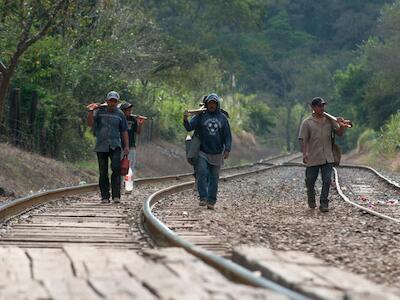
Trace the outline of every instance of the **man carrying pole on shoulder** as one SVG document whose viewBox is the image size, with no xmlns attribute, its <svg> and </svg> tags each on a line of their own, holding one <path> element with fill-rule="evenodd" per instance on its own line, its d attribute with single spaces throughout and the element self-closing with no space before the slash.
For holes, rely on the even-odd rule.
<svg viewBox="0 0 400 300">
<path fill-rule="evenodd" d="M 108 159 L 110 159 L 112 172 L 111 183 L 112 198 L 115 203 L 119 203 L 121 196 L 120 190 L 121 186 L 121 171 L 120 162 L 121 158 L 122 144 L 124 145 L 123 154 L 129 155 L 129 147 L 127 126 L 127 122 L 125 117 L 121 110 L 117 108 L 120 97 L 117 92 L 113 91 L 107 93 L 106 106 L 102 106 L 98 103 L 92 103 L 87 106 L 88 110 L 87 121 L 88 126 L 93 128 L 96 139 L 96 144 L 94 150 L 97 154 L 99 169 L 99 185 L 101 193 L 102 203 L 110 203 L 110 185 L 108 173 Z M 121 144 L 121 137 L 123 141 Z"/>
<path fill-rule="evenodd" d="M 324 111 L 326 102 L 321 97 L 315 97 L 311 103 L 312 115 L 304 120 L 300 128 L 299 138 L 303 155 L 303 161 L 306 165 L 306 176 L 305 181 L 307 190 L 308 206 L 312 209 L 316 208 L 315 193 L 315 184 L 320 169 L 322 178 L 322 189 L 320 197 L 320 206 L 319 208 L 321 212 L 329 212 L 329 205 L 328 197 L 331 180 L 334 158 L 332 148 L 333 144 L 332 137 L 332 133 L 342 136 L 347 126 L 343 118 L 338 118 L 336 122 L 330 120 L 324 115 Z"/>
<path fill-rule="evenodd" d="M 189 113 L 185 110 L 184 117 L 184 126 L 187 131 L 195 130 L 199 136 L 200 144 L 200 151 L 196 163 L 196 171 L 197 187 L 200 199 L 199 206 L 205 206 L 206 204 L 208 209 L 213 209 L 217 200 L 218 183 L 219 177 L 219 172 L 224 160 L 228 158 L 231 150 L 232 140 L 230 126 L 227 117 L 221 112 L 220 105 L 220 99 L 217 94 L 213 93 L 206 96 L 205 103 L 206 111 L 199 114 L 188 120 Z"/>
</svg>

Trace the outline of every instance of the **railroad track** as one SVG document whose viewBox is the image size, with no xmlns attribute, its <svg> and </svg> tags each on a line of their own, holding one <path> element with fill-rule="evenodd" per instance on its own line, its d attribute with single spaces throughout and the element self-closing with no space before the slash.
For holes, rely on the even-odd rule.
<svg viewBox="0 0 400 300">
<path fill-rule="evenodd" d="M 181 246 L 190 252 L 197 255 L 207 261 L 212 260 L 204 253 L 204 249 L 229 259 L 230 258 L 233 245 L 229 241 L 228 234 L 221 237 L 215 229 L 219 225 L 223 225 L 225 221 L 208 215 L 203 207 L 199 207 L 196 193 L 187 190 L 184 184 L 178 186 L 169 188 L 154 194 L 149 199 L 144 212 L 149 214 L 153 211 L 158 220 L 158 229 L 150 228 L 150 230 L 161 231 L 165 231 L 169 233 L 170 237 L 162 241 L 164 244 Z M 289 168 L 293 166 L 302 169 L 304 165 L 297 163 L 298 157 L 287 159 L 289 163 L 282 165 L 269 166 L 265 168 L 254 171 L 254 174 L 265 172 L 264 174 L 270 174 L 267 172 L 283 168 Z M 209 223 L 215 230 L 209 230 L 207 225 L 204 225 L 204 218 L 210 219 Z M 217 210 L 231 209 L 217 202 Z M 349 213 L 354 217 L 358 217 L 360 221 L 365 214 L 358 215 L 358 213 Z M 377 226 L 378 233 L 384 221 L 377 223 L 375 222 L 373 226 Z M 281 205 L 281 209 L 288 209 L 283 207 L 288 205 L 291 211 L 293 204 L 288 203 Z M 223 181 L 241 177 L 239 176 L 233 176 L 228 178 L 220 178 Z M 246 241 L 252 243 L 258 240 L 253 236 Z M 290 189 L 288 185 L 282 184 L 281 190 Z M 306 207 L 300 209 L 309 217 Z M 301 176 L 296 176 L 303 181 L 303 171 L 300 172 Z M 364 230 L 357 229 L 356 232 L 364 234 Z M 300 203 L 306 203 L 303 201 L 295 203 L 296 207 Z M 389 197 L 388 193 L 384 191 L 385 197 Z M 294 208 L 293 210 L 294 215 L 298 214 Z M 217 266 L 218 262 L 213 261 L 213 264 Z M 175 194 L 182 191 L 185 194 L 179 194 Z M 330 213 L 335 215 L 335 209 Z M 339 168 L 344 170 L 348 166 Z M 240 210 L 240 203 L 236 208 Z M 305 218 L 300 214 L 300 219 Z M 242 234 L 247 234 L 242 229 Z M 369 168 L 367 172 L 373 172 Z M 181 198 L 187 198 L 182 202 Z M 277 163 L 282 164 L 283 160 Z M 376 178 L 370 181 L 375 182 Z M 340 192 L 340 185 L 337 190 Z M 225 229 L 226 230 L 233 230 L 231 228 Z M 335 183 L 339 183 L 338 178 Z M 203 225 L 198 225 L 199 221 Z M 358 270 L 356 266 L 354 270 Z M 249 218 L 252 218 L 251 213 Z"/>
<path fill-rule="evenodd" d="M 369 167 L 361 166 L 343 165 L 335 170 L 335 179 L 338 192 L 345 201 L 357 207 L 366 213 L 371 214 L 384 219 L 400 223 L 400 185 L 385 177 L 374 169 Z"/>
<path fill-rule="evenodd" d="M 97 184 L 54 190 L 4 203 L 0 207 L 0 219 L 9 221 L 4 223 L 1 229 L 0 245 L 11 245 L 29 248 L 59 248 L 69 244 L 78 244 L 84 246 L 91 246 L 111 248 L 126 248 L 140 251 L 144 248 L 151 247 L 152 243 L 143 231 L 142 223 L 138 221 L 143 199 L 153 192 L 161 189 L 174 181 L 187 181 L 193 178 L 191 173 L 178 175 L 141 179 L 134 181 L 138 188 L 128 197 L 123 197 L 123 201 L 119 204 L 99 204 L 97 192 L 94 196 L 93 191 L 97 191 Z M 224 268 L 224 273 L 236 280 L 257 286 L 267 287 L 285 294 L 295 299 L 304 299 L 304 297 L 274 283 L 257 277 L 253 273 L 229 262 Z M 228 177 L 243 176 L 247 173 L 260 172 L 274 162 L 279 162 L 284 157 L 280 156 L 252 164 L 227 168 L 222 171 L 226 181 Z M 189 189 L 194 186 L 192 182 L 181 184 Z M 142 219 L 148 226 L 149 222 L 143 214 Z M 165 240 L 168 238 L 157 236 L 157 240 Z M 240 268 L 239 276 L 235 271 Z M 246 171 L 232 176 L 242 170 Z"/>
<path fill-rule="evenodd" d="M 203 232 L 196 232 L 196 218 L 190 218 L 194 214 L 186 209 L 175 209 L 173 214 L 168 214 L 160 217 L 165 223 L 155 220 L 155 225 L 148 225 L 152 222 L 145 212 L 155 203 L 167 195 L 183 190 L 191 191 L 193 185 L 191 173 L 178 175 L 136 180 L 138 194 L 133 194 L 118 205 L 99 205 L 98 196 L 88 192 L 97 190 L 97 185 L 88 185 L 80 187 L 64 189 L 43 193 L 42 197 L 29 197 L 15 201 L 14 207 L 8 203 L 0 207 L 0 217 L 7 218 L 13 214 L 17 214 L 26 209 L 32 204 L 37 205 L 55 198 L 63 198 L 67 195 L 71 195 L 84 193 L 84 196 L 73 196 L 38 207 L 9 222 L 6 228 L 2 228 L 2 236 L 0 244 L 7 245 L 17 245 L 21 247 L 60 247 L 66 243 L 78 243 L 82 245 L 94 245 L 98 247 L 127 248 L 139 251 L 144 248 L 151 247 L 152 243 L 143 231 L 142 222 L 138 222 L 139 212 L 144 199 L 152 194 L 145 206 L 145 211 L 141 218 L 147 229 L 151 230 L 159 244 L 168 245 L 176 245 L 182 242 L 185 248 L 208 263 L 218 268 L 230 278 L 253 285 L 272 288 L 276 290 L 282 289 L 271 282 L 256 277 L 250 272 L 219 257 L 209 256 L 207 249 L 225 257 L 230 257 L 230 248 L 216 241 L 212 235 L 208 235 Z M 252 164 L 229 168 L 223 171 L 222 181 L 229 180 L 278 168 L 285 162 L 293 163 L 299 156 L 280 157 Z M 173 181 L 189 181 L 173 187 L 169 187 Z M 192 191 L 192 196 L 195 201 L 193 207 L 197 207 L 197 199 Z M 160 234 L 159 230 L 152 228 L 158 226 L 166 232 Z M 292 298 L 299 298 L 303 296 L 295 294 Z M 156 209 L 155 214 L 159 214 Z"/>
<path fill-rule="evenodd" d="M 336 189 L 343 200 L 364 212 L 366 214 L 370 214 L 380 218 L 398 223 L 400 223 L 400 185 L 392 180 L 384 176 L 373 168 L 367 166 L 344 164 L 333 169 L 334 181 Z M 305 166 L 294 159 L 292 161 L 284 164 L 290 166 Z"/>
</svg>

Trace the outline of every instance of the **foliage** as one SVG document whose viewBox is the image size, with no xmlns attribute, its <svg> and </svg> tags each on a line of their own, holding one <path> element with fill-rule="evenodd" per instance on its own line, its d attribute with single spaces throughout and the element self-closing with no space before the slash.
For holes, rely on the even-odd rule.
<svg viewBox="0 0 400 300">
<path fill-rule="evenodd" d="M 390 0 L 352 1 L 305 0 L 265 1 L 260 0 L 204 1 L 195 0 L 103 1 L 14 1 L 0 0 L 0 61 L 9 66 L 20 41 L 26 42 L 42 30 L 50 16 L 54 15 L 54 24 L 18 56 L 18 67 L 12 77 L 11 86 L 21 88 L 22 100 L 21 118 L 24 124 L 22 128 L 27 133 L 32 91 L 39 92 L 39 105 L 35 123 L 35 150 L 64 160 L 77 160 L 88 157 L 93 140 L 89 138 L 85 120 L 85 105 L 91 102 L 101 102 L 109 89 L 118 90 L 124 99 L 133 103 L 135 113 L 144 114 L 152 118 L 158 132 L 167 139 L 181 139 L 185 133 L 181 123 L 184 109 L 197 107 L 203 95 L 215 91 L 223 97 L 222 105 L 231 115 L 230 122 L 234 131 L 246 130 L 260 137 L 263 141 L 286 150 L 296 149 L 298 126 L 309 111 L 309 101 L 317 95 L 329 100 L 329 112 L 353 120 L 355 127 L 347 132 L 342 142 L 345 149 L 353 148 L 358 136 L 368 128 L 378 129 L 400 105 L 400 89 L 397 84 L 400 78 L 399 24 L 400 0 L 384 7 L 378 23 L 379 11 Z M 49 142 L 44 147 L 41 142 L 43 133 Z M 55 13 L 54 6 L 61 3 L 62 8 Z"/>
<path fill-rule="evenodd" d="M 372 129 L 367 129 L 362 133 L 361 133 L 357 141 L 357 151 L 358 153 L 372 150 L 373 147 L 377 145 L 377 133 Z"/>
<path fill-rule="evenodd" d="M 400 57 L 399 53 L 400 45 L 400 31 L 397 17 L 400 13 L 400 1 L 397 1 L 392 5 L 385 6 L 378 24 L 377 35 L 369 38 L 362 46 L 359 51 L 359 58 L 352 63 L 348 65 L 346 70 L 337 72 L 335 76 L 336 92 L 338 103 L 335 107 L 337 111 L 340 105 L 346 113 L 346 118 L 352 119 L 358 129 L 349 131 L 349 135 L 356 137 L 367 127 L 371 127 L 376 130 L 395 113 L 400 105 L 400 89 L 398 84 L 400 77 Z M 348 143 L 348 147 L 354 146 L 354 141 Z"/>
<path fill-rule="evenodd" d="M 382 128 L 380 137 L 378 145 L 377 143 L 379 153 L 383 154 L 390 158 L 394 158 L 395 154 L 399 151 L 400 147 L 400 112 L 396 112 L 398 113 L 392 115 L 386 124 Z"/>
</svg>

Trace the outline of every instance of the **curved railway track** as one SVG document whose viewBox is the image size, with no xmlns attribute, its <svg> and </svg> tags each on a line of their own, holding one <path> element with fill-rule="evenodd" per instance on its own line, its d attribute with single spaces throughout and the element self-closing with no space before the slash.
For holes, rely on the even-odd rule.
<svg viewBox="0 0 400 300">
<path fill-rule="evenodd" d="M 0 245 L 13 245 L 21 247 L 56 248 L 71 244 L 76 244 L 112 248 L 125 248 L 139 250 L 151 246 L 149 239 L 143 232 L 141 225 L 138 220 L 140 209 L 144 199 L 151 193 L 177 180 L 184 181 L 192 178 L 192 174 L 179 175 L 140 179 L 135 182 L 138 187 L 134 193 L 118 204 L 111 204 L 102 205 L 98 203 L 98 196 L 90 193 L 97 190 L 96 184 L 54 190 L 4 203 L 0 207 L 0 219 L 9 221 L 1 228 Z M 259 278 L 248 271 L 232 263 L 228 263 L 223 268 L 226 274 L 239 281 L 248 283 L 257 286 L 268 287 L 285 294 L 295 299 L 305 299 L 305 298 L 272 282 Z M 243 170 L 250 172 L 258 172 L 271 163 L 267 160 L 258 163 L 223 169 L 222 174 L 229 177 L 242 176 L 247 172 L 242 172 L 241 175 L 228 175 Z M 193 181 L 182 185 L 188 188 L 193 187 Z M 241 269 L 239 275 L 230 269 Z M 280 160 L 282 156 L 270 160 Z"/>
<path fill-rule="evenodd" d="M 342 265 L 357 273 L 363 274 L 379 283 L 399 284 L 394 278 L 399 270 L 395 257 L 398 253 L 397 243 L 399 230 L 387 224 L 387 218 L 374 220 L 366 219 L 368 210 L 359 214 L 359 207 L 350 208 L 345 202 L 339 202 L 339 195 L 332 190 L 331 195 L 334 199 L 331 212 L 326 215 L 306 208 L 304 185 L 304 165 L 292 162 L 282 166 L 272 166 L 255 172 L 249 182 L 238 177 L 223 188 L 224 177 L 221 183 L 223 198 L 217 202 L 216 212 L 210 212 L 198 205 L 196 194 L 181 185 L 156 192 L 148 201 L 147 211 L 150 215 L 151 208 L 160 221 L 158 230 L 169 231 L 171 236 L 165 243 L 175 245 L 180 244 L 183 238 L 182 246 L 195 254 L 201 246 L 199 256 L 204 255 L 203 250 L 207 249 L 224 257 L 230 258 L 233 247 L 242 243 L 256 243 L 283 250 L 294 250 L 301 249 L 307 252 L 313 252 L 313 247 L 317 249 L 324 245 L 324 238 L 329 239 L 320 253 L 327 254 L 319 256 L 335 265 Z M 281 169 L 290 169 L 292 166 L 298 170 L 290 179 L 276 179 L 276 174 Z M 274 199 L 270 207 L 263 207 L 265 199 L 271 198 L 276 193 L 276 198 L 286 199 L 280 204 Z M 270 188 L 264 184 L 269 179 L 266 174 L 270 174 L 276 188 Z M 283 238 L 290 232 L 292 226 L 296 227 L 296 234 L 288 240 Z M 243 213 L 254 200 L 260 207 Z M 264 222 L 263 218 L 268 218 L 268 214 L 273 214 L 274 224 Z M 268 240 L 282 240 L 275 244 L 268 244 Z M 288 221 L 290 227 L 280 226 L 279 222 L 283 224 Z M 394 198 L 384 191 L 385 198 Z M 321 237 L 316 229 L 322 226 Z M 252 196 L 245 202 L 246 193 Z M 291 192 L 291 185 L 299 187 Z M 296 195 L 297 201 L 292 201 L 293 193 Z M 359 259 L 351 259 L 355 255 L 360 256 Z M 258 195 L 259 190 L 263 190 L 262 196 Z M 329 222 L 334 222 L 334 227 L 330 227 Z M 314 232 L 308 232 L 311 225 Z M 306 222 L 302 227 L 298 222 Z M 316 245 L 309 248 L 308 243 Z M 365 243 L 365 252 L 361 251 Z M 387 243 L 391 238 L 393 243 Z M 370 182 L 375 182 L 374 177 Z M 225 223 L 231 223 L 230 227 Z M 343 243 L 349 243 L 345 247 Z"/>
<path fill-rule="evenodd" d="M 335 187 L 342 199 L 351 205 L 359 209 L 366 214 L 370 214 L 380 218 L 398 223 L 400 223 L 400 185 L 396 182 L 386 177 L 373 168 L 366 166 L 344 164 L 333 169 L 334 182 Z M 296 161 L 284 163 L 289 166 L 304 166 L 303 164 Z"/>
<path fill-rule="evenodd" d="M 365 212 L 387 220 L 393 221 L 400 224 L 400 186 L 395 182 L 385 177 L 375 170 L 369 167 L 345 165 L 335 170 L 335 177 L 338 191 L 342 198 L 349 203 L 359 208 Z M 372 174 L 374 177 L 368 176 Z"/>
<path fill-rule="evenodd" d="M 78 243 L 84 245 L 94 245 L 98 247 L 128 248 L 138 250 L 152 246 L 152 241 L 143 232 L 142 222 L 138 221 L 143 201 L 148 198 L 144 208 L 144 213 L 141 218 L 145 225 L 156 237 L 157 243 L 182 246 L 208 263 L 218 268 L 229 277 L 252 285 L 266 287 L 281 291 L 282 287 L 258 277 L 237 265 L 209 253 L 207 249 L 224 257 L 230 257 L 231 245 L 224 245 L 217 241 L 214 236 L 196 230 L 196 214 L 184 207 L 176 207 L 166 215 L 158 212 L 156 207 L 155 215 L 159 215 L 164 224 L 158 219 L 151 220 L 154 216 L 151 211 L 152 207 L 166 196 L 184 190 L 191 194 L 194 201 L 193 206 L 197 210 L 197 199 L 193 193 L 192 173 L 179 175 L 142 179 L 136 181 L 137 188 L 134 193 L 124 198 L 121 204 L 102 205 L 98 204 L 98 196 L 88 192 L 97 191 L 97 185 L 89 185 L 46 192 L 38 196 L 26 197 L 0 206 L 0 218 L 7 219 L 13 215 L 20 214 L 20 218 L 14 218 L 1 229 L 0 245 L 17 245 L 23 247 L 59 247 L 66 243 Z M 292 165 L 299 156 L 281 156 L 247 165 L 224 169 L 221 182 L 278 168 L 277 165 L 290 161 Z M 344 192 L 349 191 L 351 187 L 353 192 L 352 198 L 357 200 L 356 190 L 357 183 L 352 182 L 347 186 L 347 178 L 344 187 Z M 302 299 L 302 296 L 283 288 L 283 292 L 295 299 Z M 176 186 L 170 186 L 173 181 L 189 181 Z M 47 203 L 34 209 L 28 209 L 33 205 L 37 205 Z M 387 200 L 393 199 L 398 194 L 392 194 Z M 52 198 L 61 200 L 48 203 Z M 364 197 L 370 196 L 364 191 Z M 83 196 L 72 196 L 84 193 Z M 335 180 L 338 184 L 340 179 Z"/>
</svg>

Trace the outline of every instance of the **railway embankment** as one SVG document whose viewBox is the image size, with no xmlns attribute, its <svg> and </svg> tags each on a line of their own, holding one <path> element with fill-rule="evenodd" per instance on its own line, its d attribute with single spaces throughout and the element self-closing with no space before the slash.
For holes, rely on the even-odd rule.
<svg viewBox="0 0 400 300">
<path fill-rule="evenodd" d="M 95 154 L 81 166 L 63 162 L 19 149 L 6 143 L 0 143 L 0 202 L 6 200 L 50 189 L 77 185 L 81 183 L 92 183 L 97 181 L 97 164 Z M 149 177 L 191 172 L 192 170 L 191 166 L 186 162 L 184 150 L 184 143 L 178 144 L 159 139 L 152 142 L 139 144 L 137 148 L 137 177 Z M 234 142 L 235 145 L 228 163 L 231 165 L 253 161 L 272 155 L 274 151 L 258 144 L 251 136 L 234 135 Z"/>
</svg>

